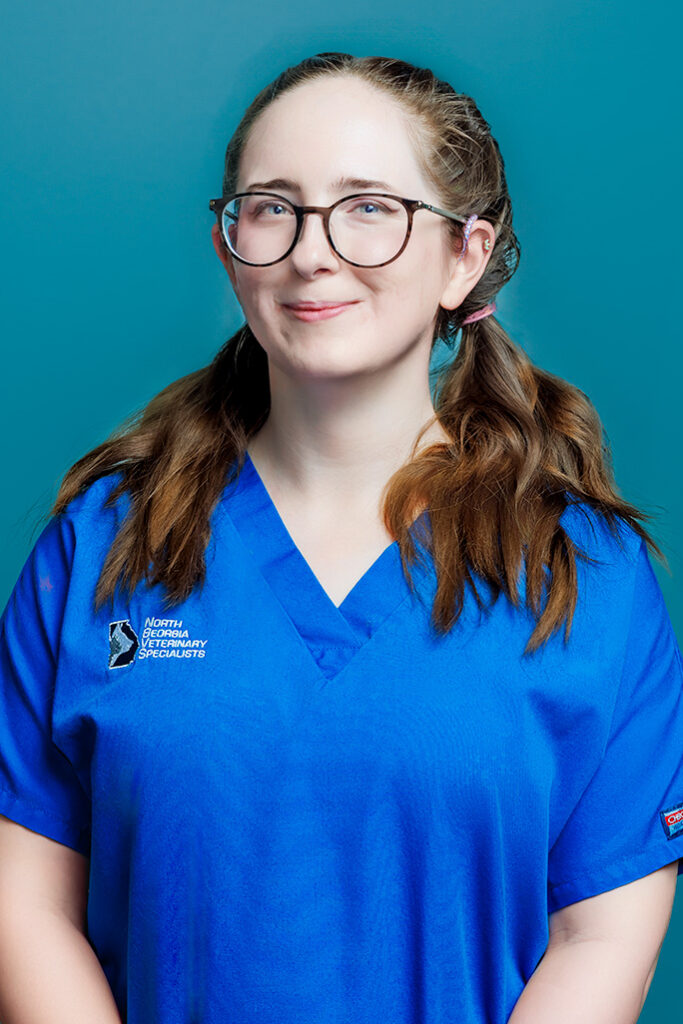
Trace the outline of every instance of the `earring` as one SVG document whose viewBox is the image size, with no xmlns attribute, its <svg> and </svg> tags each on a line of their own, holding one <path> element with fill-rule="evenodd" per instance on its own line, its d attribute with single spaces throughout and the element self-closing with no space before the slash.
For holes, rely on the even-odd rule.
<svg viewBox="0 0 683 1024">
<path fill-rule="evenodd" d="M 488 252 L 490 248 L 490 239 L 487 238 L 484 242 L 483 245 L 484 250 Z"/>
</svg>

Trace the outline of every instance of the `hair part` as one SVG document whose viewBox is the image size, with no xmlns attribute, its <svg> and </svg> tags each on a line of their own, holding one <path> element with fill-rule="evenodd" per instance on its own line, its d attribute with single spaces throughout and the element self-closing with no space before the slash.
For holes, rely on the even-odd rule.
<svg viewBox="0 0 683 1024">
<path fill-rule="evenodd" d="M 227 145 L 222 195 L 235 192 L 242 153 L 256 119 L 277 97 L 302 84 L 327 76 L 354 76 L 392 97 L 402 108 L 419 163 L 444 208 L 485 219 L 493 225 L 496 239 L 484 273 L 457 309 L 438 309 L 432 338 L 453 346 L 460 331 L 456 356 L 434 373 L 434 414 L 451 441 L 415 452 L 431 421 L 421 431 L 409 460 L 394 473 L 383 491 L 384 524 L 397 541 L 407 581 L 414 592 L 411 566 L 427 552 L 432 557 L 438 581 L 431 619 L 437 633 L 448 633 L 461 614 L 466 583 L 482 608 L 473 573 L 491 585 L 494 602 L 502 591 L 519 608 L 518 579 L 523 559 L 526 567 L 526 605 L 537 621 L 523 654 L 532 653 L 565 623 L 564 642 L 568 642 L 577 596 L 576 557 L 594 561 L 573 542 L 558 520 L 568 505 L 583 502 L 602 517 L 620 543 L 619 520 L 625 521 L 666 564 L 662 551 L 638 521 L 654 518 L 618 496 L 606 436 L 595 408 L 582 390 L 533 364 L 492 315 L 463 326 L 463 319 L 494 299 L 518 267 L 521 250 L 512 226 L 512 210 L 500 148 L 474 101 L 425 69 L 397 59 L 322 52 L 282 71 L 250 104 Z M 246 323 L 219 350 L 210 364 L 171 383 L 66 472 L 49 515 L 59 514 L 97 478 L 119 471 L 123 477 L 106 501 L 112 505 L 125 490 L 132 505 L 107 554 L 95 592 L 95 611 L 113 597 L 117 583 L 133 592 L 140 581 L 165 585 L 167 607 L 184 601 L 205 576 L 211 514 L 227 484 L 241 471 L 249 439 L 262 427 L 271 408 L 267 355 Z M 462 225 L 448 220 L 447 229 L 458 251 L 463 245 Z M 427 508 L 431 530 L 420 535 L 414 509 Z M 545 608 L 540 601 L 547 584 Z"/>
</svg>

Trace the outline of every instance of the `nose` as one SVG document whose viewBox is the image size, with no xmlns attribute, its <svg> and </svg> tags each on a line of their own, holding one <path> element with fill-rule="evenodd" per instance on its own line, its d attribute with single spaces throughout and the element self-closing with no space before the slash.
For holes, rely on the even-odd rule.
<svg viewBox="0 0 683 1024">
<path fill-rule="evenodd" d="M 303 214 L 303 222 L 300 235 L 290 257 L 297 261 L 301 260 L 306 261 L 311 259 L 326 262 L 335 263 L 338 258 L 328 240 L 325 228 L 323 213 L 316 211 L 308 211 Z"/>
</svg>

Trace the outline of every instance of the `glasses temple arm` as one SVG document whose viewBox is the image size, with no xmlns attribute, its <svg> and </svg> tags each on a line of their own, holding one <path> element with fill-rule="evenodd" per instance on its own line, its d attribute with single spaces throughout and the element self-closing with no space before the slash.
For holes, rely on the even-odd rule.
<svg viewBox="0 0 683 1024">
<path fill-rule="evenodd" d="M 424 206 L 434 212 L 452 219 L 465 223 L 467 222 L 468 218 L 439 208 L 430 204 L 425 203 Z"/>
</svg>

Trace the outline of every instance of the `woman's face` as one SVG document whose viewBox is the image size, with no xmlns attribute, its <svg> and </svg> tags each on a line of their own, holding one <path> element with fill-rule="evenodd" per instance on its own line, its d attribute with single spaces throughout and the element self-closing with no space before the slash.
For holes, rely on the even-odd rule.
<svg viewBox="0 0 683 1024">
<path fill-rule="evenodd" d="M 464 260 L 456 267 L 457 252 L 448 238 L 446 219 L 423 210 L 416 212 L 408 244 L 399 257 L 384 267 L 364 268 L 351 265 L 336 255 L 327 240 L 321 215 L 308 214 L 296 247 L 284 260 L 269 266 L 253 267 L 234 261 L 227 250 L 219 248 L 219 228 L 213 227 L 214 244 L 228 272 L 248 324 L 271 361 L 290 374 L 325 377 L 368 373 L 394 363 L 416 345 L 424 345 L 428 354 L 439 305 L 456 308 L 481 275 L 488 255 L 481 248 L 486 236 L 494 240 L 493 228 L 485 221 L 476 221 L 468 244 L 480 261 Z M 250 191 L 256 183 L 284 177 L 299 186 L 294 189 L 279 187 L 271 190 L 299 204 L 328 205 L 343 196 L 364 190 L 355 186 L 334 190 L 331 184 L 341 176 L 383 181 L 387 188 L 375 187 L 367 191 L 384 191 L 441 205 L 419 171 L 402 112 L 395 103 L 358 79 L 332 77 L 304 84 L 280 96 L 258 117 L 244 149 L 236 191 Z M 299 319 L 283 304 L 307 301 L 353 303 L 337 316 L 310 322 Z"/>
</svg>

